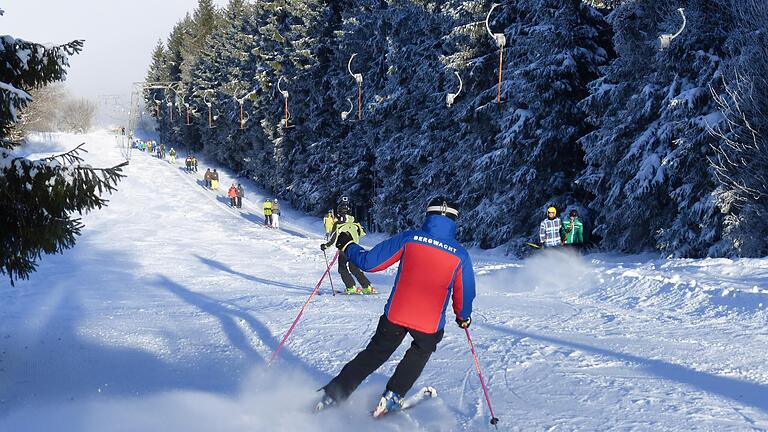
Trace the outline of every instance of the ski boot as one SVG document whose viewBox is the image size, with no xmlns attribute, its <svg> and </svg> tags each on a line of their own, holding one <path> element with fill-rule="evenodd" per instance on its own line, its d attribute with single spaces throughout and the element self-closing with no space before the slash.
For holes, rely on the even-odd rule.
<svg viewBox="0 0 768 432">
<path fill-rule="evenodd" d="M 379 402 L 372 415 L 377 418 L 382 416 L 390 412 L 402 410 L 403 398 L 390 390 L 386 390 L 383 394 Z"/>
<path fill-rule="evenodd" d="M 373 286 L 372 285 L 368 285 L 368 286 L 362 289 L 361 292 L 363 294 L 376 294 L 377 292 Z"/>
<path fill-rule="evenodd" d="M 324 410 L 329 407 L 333 407 L 337 405 L 337 404 L 336 400 L 331 397 L 327 394 L 324 394 L 324 395 L 320 401 L 319 401 L 315 407 L 315 412 L 319 412 Z"/>
<path fill-rule="evenodd" d="M 355 286 L 351 286 L 353 287 L 349 287 L 344 290 L 344 294 L 350 295 L 355 294 L 361 294 L 362 292 L 362 290 L 361 290 Z"/>
</svg>

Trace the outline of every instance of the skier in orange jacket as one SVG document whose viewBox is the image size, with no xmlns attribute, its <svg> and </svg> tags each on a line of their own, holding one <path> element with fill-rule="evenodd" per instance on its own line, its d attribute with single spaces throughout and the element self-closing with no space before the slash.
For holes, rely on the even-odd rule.
<svg viewBox="0 0 768 432">
<path fill-rule="evenodd" d="M 230 206 L 234 208 L 235 207 L 237 206 L 237 188 L 233 182 L 228 190 L 228 196 L 230 199 Z"/>
</svg>

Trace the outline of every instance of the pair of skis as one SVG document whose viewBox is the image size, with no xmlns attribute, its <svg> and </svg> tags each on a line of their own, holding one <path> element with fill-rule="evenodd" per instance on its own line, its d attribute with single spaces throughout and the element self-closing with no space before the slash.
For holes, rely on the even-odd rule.
<svg viewBox="0 0 768 432">
<path fill-rule="evenodd" d="M 411 409 L 426 400 L 427 400 L 437 397 L 437 391 L 434 387 L 428 386 L 421 389 L 409 397 L 404 399 L 399 410 L 391 411 L 386 410 L 386 408 L 382 408 L 381 404 L 374 409 L 371 413 L 374 418 L 380 418 L 390 413 L 407 410 Z M 315 407 L 315 412 L 323 411 L 330 406 L 335 406 L 335 404 L 331 405 L 319 405 Z"/>
<path fill-rule="evenodd" d="M 424 401 L 437 397 L 437 391 L 434 387 L 428 386 L 424 387 L 414 394 L 407 398 L 405 398 L 400 407 L 400 411 L 402 411 L 410 409 Z M 392 411 L 382 410 L 380 404 L 372 413 L 373 417 L 379 418 L 391 412 L 398 412 L 396 411 Z"/>
</svg>

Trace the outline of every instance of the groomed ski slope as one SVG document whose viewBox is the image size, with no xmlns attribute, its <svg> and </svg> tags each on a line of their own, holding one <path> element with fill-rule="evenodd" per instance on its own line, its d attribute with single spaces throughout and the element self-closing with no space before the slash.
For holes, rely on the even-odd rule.
<svg viewBox="0 0 768 432">
<path fill-rule="evenodd" d="M 224 193 L 233 178 L 223 169 L 218 194 L 202 188 L 202 170 L 196 175 L 135 150 L 124 179 L 108 207 L 84 217 L 86 227 L 75 248 L 62 255 L 44 257 L 33 278 L 10 287 L 5 279 L 0 286 L 0 431 L 480 431 L 489 429 L 489 416 L 464 333 L 448 317 L 445 337 L 414 389 L 432 384 L 440 396 L 406 412 L 375 421 L 368 415 L 407 344 L 359 388 L 346 406 L 315 415 L 310 412 L 319 388 L 368 342 L 388 295 L 395 269 L 372 275 L 379 296 L 332 296 L 327 282 L 312 301 L 272 369 L 264 366 L 324 270 L 321 221 L 284 207 L 281 232 L 261 226 L 260 195 L 248 181 L 243 210 L 229 209 Z M 768 429 L 768 259 L 665 260 L 650 256 L 543 254 L 521 262 L 494 251 L 474 251 L 478 290 L 471 330 L 501 430 L 743 431 Z M 63 150 L 85 140 L 89 162 L 102 167 L 122 160 L 111 134 L 97 133 L 86 136 L 58 135 L 38 151 Z M 369 246 L 384 237 L 371 235 L 362 243 Z M 335 289 L 342 284 L 334 270 Z"/>
</svg>

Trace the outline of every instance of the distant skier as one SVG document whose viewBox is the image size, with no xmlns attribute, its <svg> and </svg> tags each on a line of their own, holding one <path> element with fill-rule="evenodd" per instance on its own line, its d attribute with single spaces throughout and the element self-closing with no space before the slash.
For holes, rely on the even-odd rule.
<svg viewBox="0 0 768 432">
<path fill-rule="evenodd" d="M 242 200 L 244 197 L 244 190 L 243 186 L 239 183 L 237 185 L 237 193 L 236 198 L 237 196 L 236 204 L 237 208 L 242 208 Z"/>
<path fill-rule="evenodd" d="M 210 189 L 212 184 L 212 173 L 209 167 L 204 174 L 205 187 Z"/>
<path fill-rule="evenodd" d="M 272 209 L 272 227 L 276 229 L 279 229 L 279 221 L 281 212 L 280 211 L 280 206 L 277 198 L 275 198 L 274 200 L 273 198 Z"/>
<path fill-rule="evenodd" d="M 344 254 L 340 254 L 338 258 L 338 271 L 346 287 L 344 291 L 345 294 L 374 294 L 376 291 L 371 283 L 360 269 L 354 264 L 350 262 Z M 329 247 L 337 242 L 338 236 L 345 232 L 352 236 L 352 238 L 356 243 L 359 238 L 366 235 L 361 225 L 355 222 L 354 217 L 348 214 L 348 204 L 342 203 L 337 210 L 337 217 L 332 229 L 332 233 L 328 242 L 321 245 L 321 250 L 325 251 Z M 356 287 L 354 276 L 357 280 L 362 288 Z"/>
<path fill-rule="evenodd" d="M 175 164 L 176 160 L 176 151 L 172 146 L 169 151 L 169 159 L 170 163 Z"/>
<path fill-rule="evenodd" d="M 164 159 L 165 157 L 166 151 L 165 144 L 161 144 L 160 143 L 158 159 Z"/>
<path fill-rule="evenodd" d="M 552 206 L 547 209 L 547 218 L 540 223 L 540 242 L 545 248 L 552 247 L 558 247 L 562 245 L 562 240 L 560 234 L 561 226 L 562 226 L 560 218 L 556 216 L 557 212 L 556 207 Z"/>
<path fill-rule="evenodd" d="M 333 229 L 334 224 L 336 220 L 332 210 L 329 210 L 327 215 L 323 218 L 324 229 L 325 231 L 326 241 L 330 239 L 330 236 Z"/>
<path fill-rule="evenodd" d="M 583 246 L 583 222 L 578 217 L 578 211 L 574 209 L 569 212 L 569 218 L 563 221 L 562 225 L 561 233 L 564 239 L 564 245 L 572 248 L 579 249 Z"/>
<path fill-rule="evenodd" d="M 263 204 L 263 212 L 265 219 L 265 226 L 270 227 L 272 227 L 272 202 L 268 197 Z"/>
<path fill-rule="evenodd" d="M 228 196 L 230 199 L 230 206 L 233 208 L 237 206 L 237 188 L 233 182 L 228 190 Z"/>
<path fill-rule="evenodd" d="M 211 174 L 211 189 L 214 190 L 218 190 L 219 179 L 219 175 L 216 169 L 214 168 L 212 173 Z"/>
<path fill-rule="evenodd" d="M 471 260 L 468 253 L 455 238 L 457 207 L 445 199 L 436 198 L 427 205 L 425 222 L 420 230 L 405 231 L 379 244 L 368 252 L 353 241 L 353 236 L 346 232 L 339 233 L 336 245 L 349 260 L 367 271 L 380 271 L 400 261 L 396 281 L 373 336 L 365 349 L 343 367 L 339 374 L 323 387 L 324 395 L 315 410 L 320 410 L 346 400 L 362 381 L 387 361 L 409 333 L 414 340 L 396 368 L 373 414 L 376 417 L 402 408 L 403 398 L 419 377 L 444 334 L 445 309 L 451 296 L 456 323 L 463 328 L 470 327 L 472 306 L 475 295 L 475 279 Z"/>
<path fill-rule="evenodd" d="M 192 167 L 195 172 L 199 171 L 198 170 L 198 162 L 197 158 L 193 156 L 192 159 Z"/>
<path fill-rule="evenodd" d="M 187 155 L 185 159 L 185 171 L 187 172 L 191 172 L 192 170 L 192 157 L 191 155 Z"/>
</svg>

